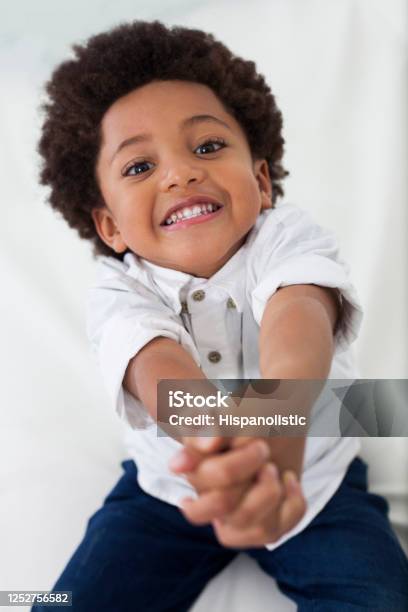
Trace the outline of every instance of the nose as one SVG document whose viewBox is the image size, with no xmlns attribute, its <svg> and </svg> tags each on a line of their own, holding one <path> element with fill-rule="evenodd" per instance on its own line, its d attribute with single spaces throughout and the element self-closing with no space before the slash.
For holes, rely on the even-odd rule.
<svg viewBox="0 0 408 612">
<path fill-rule="evenodd" d="M 168 191 L 178 187 L 183 189 L 191 183 L 201 183 L 205 177 L 205 173 L 204 169 L 192 164 L 191 164 L 184 160 L 174 160 L 168 164 L 161 182 L 161 191 Z"/>
</svg>

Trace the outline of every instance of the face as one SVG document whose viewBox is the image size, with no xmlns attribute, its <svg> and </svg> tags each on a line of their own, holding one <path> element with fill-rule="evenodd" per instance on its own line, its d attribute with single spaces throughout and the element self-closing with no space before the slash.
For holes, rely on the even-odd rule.
<svg viewBox="0 0 408 612">
<path fill-rule="evenodd" d="M 92 216 L 100 238 L 118 253 L 128 250 L 155 264 L 204 278 L 209 278 L 225 264 L 243 244 L 248 233 L 262 210 L 271 207 L 271 183 L 266 160 L 253 160 L 245 134 L 233 116 L 227 112 L 212 90 L 205 85 L 182 81 L 154 81 L 117 100 L 108 110 L 101 121 L 102 141 L 96 167 L 96 175 L 105 205 L 92 211 Z M 170 224 L 165 223 L 174 206 L 179 210 L 174 219 L 179 218 L 186 205 L 192 215 L 201 215 Z M 217 210 L 202 215 L 204 202 L 216 203 Z"/>
</svg>

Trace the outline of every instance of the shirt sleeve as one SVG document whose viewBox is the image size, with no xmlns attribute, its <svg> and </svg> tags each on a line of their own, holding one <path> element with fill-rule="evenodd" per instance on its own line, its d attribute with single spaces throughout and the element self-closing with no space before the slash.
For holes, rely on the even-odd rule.
<svg viewBox="0 0 408 612">
<path fill-rule="evenodd" d="M 125 390 L 122 385 L 124 375 L 129 361 L 149 342 L 156 337 L 162 336 L 173 339 L 184 347 L 191 354 L 197 365 L 201 367 L 199 354 L 190 335 L 184 327 L 179 316 L 172 310 L 152 291 L 148 289 L 140 282 L 120 271 L 121 262 L 115 261 L 107 265 L 106 261 L 99 265 L 99 278 L 96 284 L 89 290 L 87 304 L 87 332 L 93 353 L 96 355 L 110 399 L 120 417 L 134 429 L 144 429 L 151 426 L 154 422 L 144 405 Z"/>
<path fill-rule="evenodd" d="M 358 335 L 362 319 L 362 309 L 355 290 L 349 278 L 349 267 L 339 256 L 337 240 L 332 232 L 317 225 L 309 214 L 292 205 L 287 204 L 269 212 L 269 218 L 263 225 L 257 237 L 249 264 L 249 276 L 252 280 L 249 299 L 256 322 L 260 325 L 267 300 L 281 287 L 299 284 L 311 284 L 338 289 L 337 293 L 340 303 L 340 319 L 336 329 L 335 338 L 336 350 L 340 352 L 345 351 Z"/>
</svg>

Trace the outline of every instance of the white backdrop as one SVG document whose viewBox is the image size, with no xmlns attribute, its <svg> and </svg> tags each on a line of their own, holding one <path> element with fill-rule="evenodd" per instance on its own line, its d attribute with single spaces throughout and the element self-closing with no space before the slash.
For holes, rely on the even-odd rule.
<svg viewBox="0 0 408 612">
<path fill-rule="evenodd" d="M 0 359 L 3 392 L 0 413 L 0 589 L 50 589 L 81 537 L 88 517 L 95 511 L 120 474 L 119 461 L 125 457 L 121 440 L 122 426 L 109 408 L 100 375 L 90 353 L 85 333 L 84 294 L 93 277 L 94 264 L 88 247 L 44 204 L 46 192 L 35 183 L 38 161 L 34 153 L 40 122 L 38 110 L 41 88 L 55 63 L 67 57 L 70 44 L 127 19 L 160 19 L 166 23 L 185 25 L 211 31 L 236 53 L 254 61 L 271 86 L 285 119 L 286 167 L 290 170 L 285 199 L 311 211 L 319 222 L 336 231 L 366 313 L 356 352 L 363 378 L 407 378 L 407 173 L 407 9 L 404 0 L 279 0 L 158 1 L 122 0 L 114 3 L 97 0 L 61 2 L 21 0 L 1 9 L 0 42 L 1 91 L 0 108 L 0 168 L 2 219 L 0 226 L 1 330 Z M 365 441 L 365 456 L 370 460 L 372 489 L 387 494 L 392 506 L 392 516 L 400 536 L 408 523 L 407 440 L 394 438 Z M 211 605 L 215 610 L 255 610 L 252 598 L 270 595 L 271 581 L 245 559 L 251 572 L 243 574 L 242 560 L 212 583 L 194 608 L 198 612 Z M 275 608 L 286 609 L 282 599 Z"/>
</svg>

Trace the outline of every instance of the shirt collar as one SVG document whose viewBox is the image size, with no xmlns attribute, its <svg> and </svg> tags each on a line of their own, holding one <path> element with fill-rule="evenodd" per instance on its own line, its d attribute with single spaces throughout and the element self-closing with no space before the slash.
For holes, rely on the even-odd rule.
<svg viewBox="0 0 408 612">
<path fill-rule="evenodd" d="M 182 308 L 180 294 L 182 290 L 190 285 L 198 286 L 204 289 L 214 287 L 223 289 L 234 301 L 238 311 L 243 312 L 245 297 L 245 260 L 247 245 L 247 240 L 236 253 L 209 279 L 196 277 L 190 274 L 169 268 L 163 267 L 139 257 L 132 253 L 127 253 L 124 258 L 124 262 L 129 266 L 126 273 L 142 282 L 147 287 L 153 290 L 179 315 Z"/>
<path fill-rule="evenodd" d="M 212 277 L 207 280 L 209 286 L 214 286 L 225 290 L 235 303 L 236 307 L 239 312 L 243 312 L 245 297 L 245 291 L 246 271 L 245 264 L 246 260 L 247 242 L 226 262 L 222 268 L 215 273 Z"/>
</svg>

